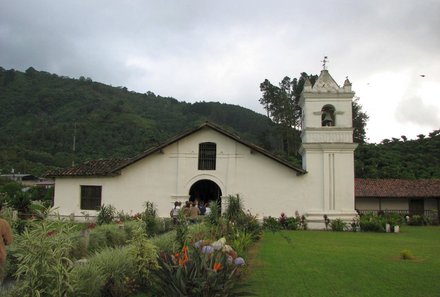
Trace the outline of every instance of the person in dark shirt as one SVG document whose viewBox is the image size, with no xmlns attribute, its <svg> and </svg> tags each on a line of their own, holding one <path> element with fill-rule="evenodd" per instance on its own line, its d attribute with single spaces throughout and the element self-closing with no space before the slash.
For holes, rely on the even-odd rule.
<svg viewBox="0 0 440 297">
<path fill-rule="evenodd" d="M 198 205 L 200 211 L 200 215 L 205 215 L 206 209 L 205 205 L 203 201 L 200 201 Z"/>
</svg>

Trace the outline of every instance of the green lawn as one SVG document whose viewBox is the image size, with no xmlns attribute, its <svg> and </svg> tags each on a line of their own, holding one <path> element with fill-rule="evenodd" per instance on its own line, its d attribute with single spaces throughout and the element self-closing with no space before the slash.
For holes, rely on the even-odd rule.
<svg viewBox="0 0 440 297">
<path fill-rule="evenodd" d="M 366 296 L 377 297 L 381 296 L 404 297 L 428 296 L 436 297 L 440 296 L 440 227 L 404 227 L 399 234 L 308 231 L 298 231 L 271 233 L 267 231 L 250 253 L 250 264 L 247 279 L 253 292 L 260 296 L 310 296 L 314 297 L 347 296 Z M 400 260 L 400 252 L 405 249 L 411 250 L 416 259 L 412 260 Z"/>
</svg>

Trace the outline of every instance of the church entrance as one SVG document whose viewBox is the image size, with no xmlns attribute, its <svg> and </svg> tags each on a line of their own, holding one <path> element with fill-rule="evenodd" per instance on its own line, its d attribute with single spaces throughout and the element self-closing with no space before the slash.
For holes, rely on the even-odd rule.
<svg viewBox="0 0 440 297">
<path fill-rule="evenodd" d="M 190 196 L 190 201 L 200 201 L 205 203 L 217 203 L 220 207 L 221 203 L 221 195 L 222 195 L 220 187 L 214 182 L 210 180 L 204 179 L 205 180 L 200 180 L 196 182 L 191 186 L 189 194 Z"/>
</svg>

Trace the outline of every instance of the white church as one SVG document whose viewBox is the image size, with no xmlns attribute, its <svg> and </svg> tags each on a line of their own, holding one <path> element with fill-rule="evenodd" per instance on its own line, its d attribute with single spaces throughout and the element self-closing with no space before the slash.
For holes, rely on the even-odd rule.
<svg viewBox="0 0 440 297">
<path fill-rule="evenodd" d="M 340 218 L 350 222 L 356 215 L 354 192 L 354 151 L 357 145 L 353 141 L 352 114 L 352 100 L 354 95 L 348 78 L 340 88 L 326 69 L 322 71 L 314 86 L 307 80 L 300 101 L 302 112 L 302 142 L 301 151 L 303 168 L 299 168 L 248 142 L 212 123 L 205 123 L 197 128 L 177 136 L 158 146 L 128 160 L 97 160 L 50 174 L 55 178 L 55 191 L 54 204 L 61 216 L 95 216 L 102 204 L 112 205 L 119 211 L 134 213 L 141 212 L 146 201 L 154 202 L 157 207 L 159 216 L 167 217 L 174 201 L 200 200 L 225 204 L 226 196 L 239 194 L 243 200 L 245 208 L 260 218 L 268 216 L 278 217 L 282 212 L 291 217 L 297 212 L 306 217 L 310 228 L 322 228 L 324 213 L 331 219 Z"/>
</svg>

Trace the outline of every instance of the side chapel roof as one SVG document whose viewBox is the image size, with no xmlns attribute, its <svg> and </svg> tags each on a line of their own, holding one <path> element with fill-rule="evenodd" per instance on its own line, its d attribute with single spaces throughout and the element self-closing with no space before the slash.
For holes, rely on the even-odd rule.
<svg viewBox="0 0 440 297">
<path fill-rule="evenodd" d="M 357 178 L 355 181 L 355 197 L 358 198 L 440 198 L 440 179 L 422 179 L 416 180 L 394 179 L 363 179 Z"/>
<path fill-rule="evenodd" d="M 160 151 L 164 148 L 184 138 L 205 128 L 210 128 L 250 148 L 252 151 L 260 153 L 285 166 L 296 171 L 298 175 L 307 173 L 304 169 L 298 167 L 285 160 L 278 157 L 260 147 L 243 140 L 238 136 L 210 122 L 206 122 L 197 128 L 196 128 L 183 133 L 172 138 L 158 146 L 147 150 L 132 158 L 126 159 L 92 160 L 77 166 L 69 168 L 51 171 L 46 174 L 47 177 L 80 176 L 112 176 L 119 175 L 121 170 L 140 160 Z"/>
</svg>

